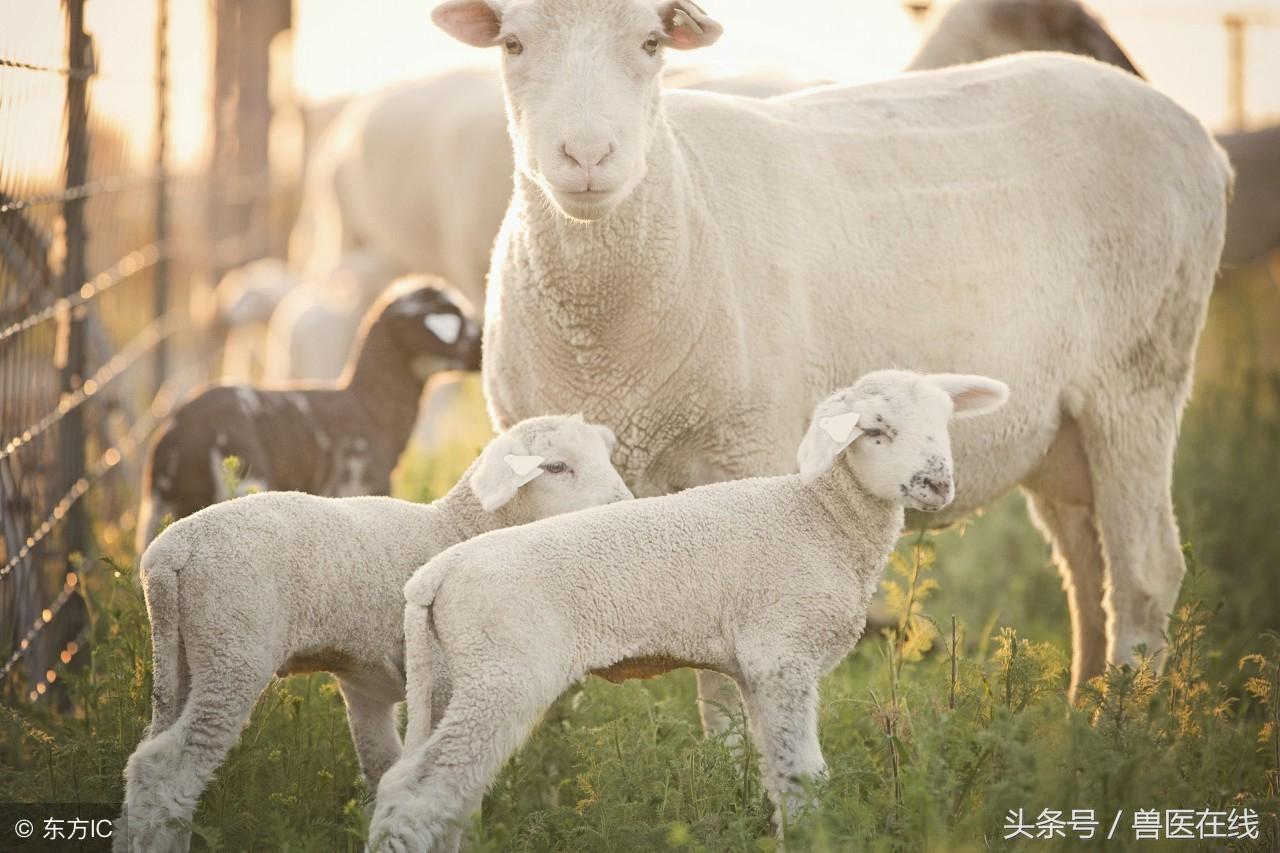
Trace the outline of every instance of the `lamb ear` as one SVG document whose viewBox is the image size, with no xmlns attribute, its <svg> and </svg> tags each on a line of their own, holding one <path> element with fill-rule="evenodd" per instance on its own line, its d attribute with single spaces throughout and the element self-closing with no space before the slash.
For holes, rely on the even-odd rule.
<svg viewBox="0 0 1280 853">
<path fill-rule="evenodd" d="M 617 447 L 618 441 L 616 436 L 612 429 L 603 424 L 588 424 L 595 430 L 596 430 L 604 441 L 610 454 L 612 454 Z"/>
<path fill-rule="evenodd" d="M 863 431 L 857 428 L 858 414 L 849 411 L 835 410 L 828 404 L 822 404 L 815 411 L 811 424 L 797 451 L 797 461 L 802 482 L 811 484 L 832 467 L 836 459 Z"/>
<path fill-rule="evenodd" d="M 449 0 L 433 8 L 431 17 L 435 25 L 462 43 L 476 47 L 488 47 L 496 44 L 501 25 L 501 12 L 494 3 L 483 0 Z"/>
<path fill-rule="evenodd" d="M 954 405 L 954 419 L 962 419 L 987 414 L 1001 407 L 1007 402 L 1010 392 L 1008 386 L 1001 381 L 978 375 L 944 374 L 932 374 L 928 378 L 952 398 Z"/>
<path fill-rule="evenodd" d="M 673 0 L 662 5 L 659 10 L 662 21 L 666 46 L 676 49 L 686 50 L 709 46 L 719 39 L 724 28 L 716 21 L 710 17 L 692 0 Z"/>
<path fill-rule="evenodd" d="M 486 512 L 494 512 L 509 502 L 521 487 L 544 473 L 541 467 L 542 457 L 529 455 L 524 443 L 517 436 L 507 433 L 495 439 L 486 447 L 469 481 L 469 486 Z"/>
</svg>

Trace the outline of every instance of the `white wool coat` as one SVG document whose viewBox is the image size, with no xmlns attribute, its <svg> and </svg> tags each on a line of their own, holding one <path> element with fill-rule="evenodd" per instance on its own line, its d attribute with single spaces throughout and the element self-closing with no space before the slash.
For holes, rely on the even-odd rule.
<svg viewBox="0 0 1280 853">
<path fill-rule="evenodd" d="M 442 658 L 433 664 L 461 679 L 527 670 L 530 694 L 548 702 L 570 682 L 590 671 L 614 680 L 655 675 L 683 665 L 715 670 L 749 684 L 769 660 L 812 664 L 815 678 L 840 661 L 863 632 L 867 606 L 902 524 L 902 507 L 867 494 L 842 459 L 812 485 L 804 485 L 798 475 L 750 479 L 706 486 L 670 496 L 618 503 L 483 536 L 445 552 L 414 575 L 404 589 L 409 608 L 431 606 L 431 620 Z M 410 687 L 431 681 L 431 671 L 409 672 Z M 427 712 L 438 698 L 422 705 L 411 696 L 411 716 Z"/>
<path fill-rule="evenodd" d="M 572 222 L 550 208 L 522 176 L 495 253 L 486 308 L 484 383 L 494 423 L 501 427 L 533 414 L 580 410 L 615 429 L 620 443 L 615 461 L 638 496 L 663 494 L 703 483 L 793 470 L 792 455 L 814 401 L 868 369 L 889 366 L 925 371 L 953 370 L 999 377 L 1012 387 L 1012 402 L 980 428 L 960 423 L 953 433 L 959 491 L 944 520 L 966 514 L 1024 479 L 1048 451 L 1064 418 L 1104 382 L 1132 388 L 1149 379 L 1169 384 L 1172 417 L 1184 388 L 1221 247 L 1230 169 L 1211 137 L 1192 115 L 1135 77 L 1090 60 L 1041 53 L 862 86 L 817 89 L 760 102 L 706 93 L 667 91 L 645 178 L 609 216 L 592 223 Z"/>
</svg>

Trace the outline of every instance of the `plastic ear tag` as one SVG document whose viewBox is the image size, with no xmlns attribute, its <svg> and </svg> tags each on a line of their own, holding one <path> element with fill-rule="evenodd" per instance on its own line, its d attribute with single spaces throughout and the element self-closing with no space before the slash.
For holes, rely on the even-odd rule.
<svg viewBox="0 0 1280 853">
<path fill-rule="evenodd" d="M 522 477 L 527 475 L 544 462 L 544 457 L 533 455 L 528 456 L 520 455 L 508 454 L 504 456 L 504 461 L 515 474 Z"/>
<path fill-rule="evenodd" d="M 443 341 L 449 344 L 455 344 L 458 340 L 462 325 L 462 320 L 457 314 L 430 314 L 425 317 L 424 322 L 425 327 Z"/>
<path fill-rule="evenodd" d="M 703 28 L 689 15 L 684 11 L 678 8 L 674 10 L 672 17 L 672 27 L 686 27 L 696 33 L 703 34 Z"/>
<path fill-rule="evenodd" d="M 846 414 L 822 418 L 819 422 L 819 426 L 834 441 L 840 443 L 847 443 L 857 438 L 862 432 L 855 429 L 859 419 L 859 414 L 851 412 Z"/>
</svg>

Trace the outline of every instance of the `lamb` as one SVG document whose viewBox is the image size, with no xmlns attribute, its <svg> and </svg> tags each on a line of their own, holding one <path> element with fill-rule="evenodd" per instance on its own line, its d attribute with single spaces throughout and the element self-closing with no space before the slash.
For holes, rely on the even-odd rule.
<svg viewBox="0 0 1280 853">
<path fill-rule="evenodd" d="M 329 498 L 282 492 L 253 495 L 218 504 L 172 525 L 145 551 L 140 570 L 153 632 L 154 668 L 152 719 L 148 734 L 126 764 L 125 812 L 115 849 L 141 851 L 186 849 L 186 827 L 205 785 L 237 739 L 258 695 L 274 676 L 327 670 L 338 678 L 363 773 L 371 791 L 400 751 L 393 706 L 403 698 L 403 584 L 417 567 L 446 548 L 484 532 L 631 497 L 609 460 L 614 436 L 606 429 L 574 417 L 545 417 L 524 422 L 492 441 L 451 492 L 428 506 L 379 497 Z"/>
<path fill-rule="evenodd" d="M 480 537 L 444 552 L 415 574 L 405 587 L 406 669 L 410 724 L 402 759 L 383 776 L 370 833 L 371 848 L 404 851 L 453 850 L 457 822 L 476 806 L 486 787 L 546 707 L 573 682 L 590 672 L 614 681 L 654 675 L 682 666 L 697 666 L 730 676 L 742 692 L 765 786 L 780 814 L 796 815 L 804 780 L 823 775 L 824 765 L 817 738 L 818 681 L 850 651 L 863 631 L 869 602 L 903 524 L 903 506 L 934 513 L 951 501 L 954 491 L 947 421 L 992 412 L 1007 399 L 1008 387 L 988 377 L 920 374 L 891 370 L 871 372 L 818 405 L 798 452 L 799 474 L 707 485 L 672 496 L 637 500 Z"/>
<path fill-rule="evenodd" d="M 391 288 L 365 318 L 358 346 L 341 381 L 326 385 L 288 384 L 264 389 L 246 384 L 211 387 L 178 408 L 151 446 L 143 476 L 143 500 L 138 527 L 139 553 L 155 536 L 164 516 L 184 517 L 227 497 L 222 464 L 230 455 L 240 458 L 245 488 L 300 491 L 329 496 L 384 495 L 390 492 L 390 476 L 413 428 L 424 386 L 437 372 L 475 368 L 479 361 L 479 333 L 466 302 L 433 279 L 409 279 Z"/>
<path fill-rule="evenodd" d="M 787 473 L 809 409 L 837 380 L 885 363 L 923 371 L 955 369 L 1005 378 L 1016 397 L 981 434 L 960 423 L 954 436 L 961 491 L 938 523 L 958 520 L 1019 484 L 1028 488 L 1070 565 L 1074 686 L 1133 655 L 1136 644 L 1157 651 L 1185 569 L 1170 498 L 1173 449 L 1199 334 L 1221 251 L 1231 169 L 1200 121 L 1135 76 L 1091 60 L 1037 52 L 860 86 L 819 88 L 761 101 L 659 88 L 663 51 L 709 46 L 723 28 L 690 0 L 534 0 L 508 5 L 482 0 L 450 0 L 434 9 L 435 23 L 467 44 L 499 47 L 516 162 L 516 189 L 493 257 L 484 327 L 484 382 L 491 418 L 498 427 L 540 413 L 581 410 L 619 434 L 617 462 L 633 492 L 649 497 L 726 479 Z M 701 697 L 730 704 L 736 691 L 720 679 L 699 675 Z M 728 720 L 704 701 L 707 727 L 722 730 Z"/>
</svg>

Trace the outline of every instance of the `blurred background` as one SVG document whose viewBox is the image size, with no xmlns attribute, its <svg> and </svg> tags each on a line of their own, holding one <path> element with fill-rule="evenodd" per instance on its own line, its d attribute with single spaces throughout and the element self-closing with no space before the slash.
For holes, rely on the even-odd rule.
<svg viewBox="0 0 1280 853">
<path fill-rule="evenodd" d="M 78 712 L 58 683 L 66 669 L 79 666 L 95 631 L 89 606 L 98 577 L 116 572 L 102 557 L 130 562 L 142 447 L 176 402 L 203 381 L 275 378 L 263 365 L 267 314 L 236 298 L 269 291 L 269 309 L 304 276 L 294 224 L 309 180 L 343 110 L 379 88 L 465 67 L 494 68 L 497 55 L 464 48 L 431 27 L 426 0 L 355 3 L 332 0 L 0 0 L 0 576 L 0 697 L 8 704 L 47 703 Z M 1240 422 L 1225 433 L 1191 411 L 1187 441 L 1203 440 L 1194 458 L 1180 457 L 1180 505 L 1189 538 L 1237 543 L 1244 564 L 1277 559 L 1275 504 L 1239 479 L 1276 461 L 1275 378 L 1280 361 L 1280 256 L 1272 248 L 1226 267 L 1202 350 L 1200 392 L 1219 420 L 1240 407 Z M 1098 0 L 1089 6 L 1148 79 L 1222 133 L 1262 129 L 1280 123 L 1280 0 Z M 748 73 L 855 82 L 887 78 L 905 69 L 948 4 L 897 0 L 736 0 L 711 9 L 726 25 L 726 35 L 712 50 L 671 58 L 701 77 Z M 938 561 L 944 574 L 955 571 L 955 602 L 975 624 L 1022 619 L 1027 632 L 1066 645 L 1064 610 L 1047 554 L 1015 496 L 996 507 Z M 449 414 L 418 430 L 419 443 L 400 471 L 401 494 L 428 497 L 463 468 L 488 431 L 476 383 L 472 379 L 448 393 Z M 1248 629 L 1274 624 L 1276 606 L 1251 598 Z M 1280 211 L 1280 167 L 1272 167 L 1270 206 Z M 458 448 L 458 460 L 440 464 L 441 448 Z M 1030 568 L 1011 585 L 1009 565 Z M 229 316 L 242 308 L 248 319 L 235 328 Z M 357 318 L 367 296 L 347 312 Z"/>
</svg>

